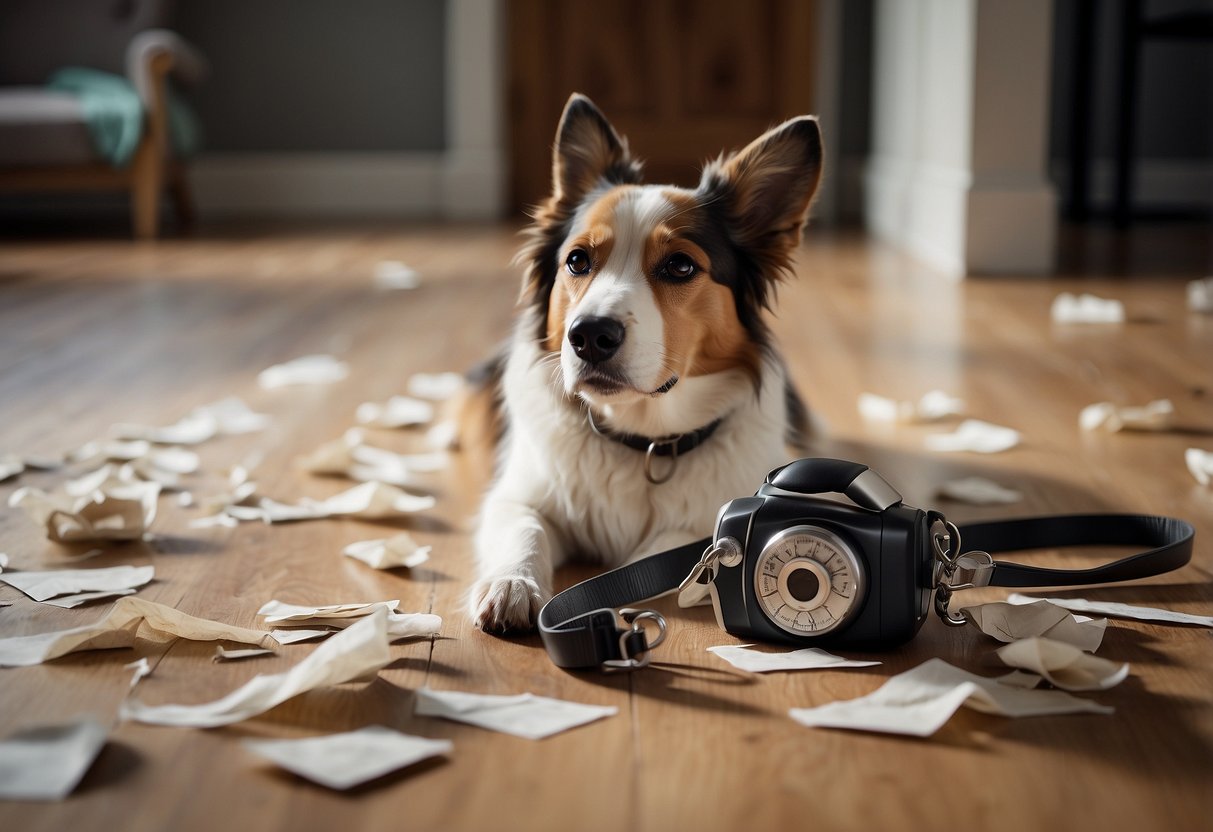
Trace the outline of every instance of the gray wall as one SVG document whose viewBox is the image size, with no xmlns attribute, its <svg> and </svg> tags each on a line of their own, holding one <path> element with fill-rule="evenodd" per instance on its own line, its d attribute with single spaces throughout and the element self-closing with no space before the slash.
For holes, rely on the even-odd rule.
<svg viewBox="0 0 1213 832">
<path fill-rule="evenodd" d="M 192 98 L 205 129 L 207 151 L 285 151 L 289 152 L 432 151 L 444 148 L 444 2 L 437 0 L 192 0 L 177 4 L 171 25 L 209 57 L 213 74 Z"/>
</svg>

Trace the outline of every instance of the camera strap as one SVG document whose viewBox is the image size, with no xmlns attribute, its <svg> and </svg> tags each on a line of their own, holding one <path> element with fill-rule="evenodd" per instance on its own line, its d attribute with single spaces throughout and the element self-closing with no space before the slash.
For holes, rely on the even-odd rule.
<svg viewBox="0 0 1213 832">
<path fill-rule="evenodd" d="M 1132 580 L 1160 574 L 1182 567 L 1191 557 L 1194 528 L 1182 520 L 1148 515 L 1088 514 L 1038 517 L 981 522 L 959 527 L 945 521 L 947 532 L 932 535 L 938 566 L 936 578 L 936 611 L 950 624 L 965 624 L 965 619 L 947 608 L 952 591 L 979 586 L 1032 587 L 1078 586 Z M 650 651 L 665 639 L 665 618 L 654 611 L 631 609 L 631 605 L 677 590 L 694 571 L 696 581 L 706 584 L 712 573 L 713 539 L 706 538 L 654 555 L 587 580 L 557 594 L 540 611 L 538 622 L 541 638 L 553 663 L 564 668 L 638 669 L 648 664 Z M 1071 570 L 1039 567 L 993 560 L 991 553 L 1020 550 L 1093 545 L 1129 545 L 1150 548 L 1146 551 L 1088 569 Z M 655 626 L 655 633 L 645 627 L 646 620 Z M 961 552 L 961 540 L 972 549 Z"/>
</svg>

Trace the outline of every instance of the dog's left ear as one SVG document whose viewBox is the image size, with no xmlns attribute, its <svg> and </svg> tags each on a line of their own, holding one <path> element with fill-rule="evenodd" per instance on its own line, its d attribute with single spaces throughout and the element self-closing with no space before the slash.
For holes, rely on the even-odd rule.
<svg viewBox="0 0 1213 832">
<path fill-rule="evenodd" d="M 768 131 L 742 150 L 705 169 L 700 189 L 722 197 L 731 215 L 731 225 L 741 245 L 775 246 L 784 254 L 796 246 L 820 178 L 823 154 L 820 130 L 815 117 L 801 116 L 790 120 Z"/>
<path fill-rule="evenodd" d="M 576 203 L 602 181 L 618 184 L 638 183 L 641 179 L 639 163 L 630 156 L 626 140 L 619 135 L 602 113 L 589 98 L 579 93 L 574 93 L 566 104 L 557 132 L 553 155 L 553 195 L 558 202 Z"/>
</svg>

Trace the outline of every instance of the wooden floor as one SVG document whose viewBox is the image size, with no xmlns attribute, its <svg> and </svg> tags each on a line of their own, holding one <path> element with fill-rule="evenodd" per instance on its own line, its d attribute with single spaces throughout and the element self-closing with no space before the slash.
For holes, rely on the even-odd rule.
<svg viewBox="0 0 1213 832">
<path fill-rule="evenodd" d="M 400 597 L 403 609 L 443 615 L 442 638 L 392 647 L 395 660 L 376 681 L 309 693 L 251 721 L 212 731 L 115 724 L 110 742 L 75 794 L 59 804 L 0 803 L 0 828 L 13 831 L 423 829 L 482 830 L 988 829 L 1195 830 L 1213 818 L 1213 640 L 1207 630 L 1112 622 L 1100 655 L 1133 663 L 1129 681 L 1091 698 L 1116 707 L 1115 715 L 1007 720 L 962 709 L 935 737 L 920 741 L 797 726 L 786 709 L 867 694 L 889 676 L 936 656 L 981 673 L 993 643 L 930 620 L 916 641 L 873 668 L 753 677 L 727 668 L 704 648 L 730 642 L 703 609 L 685 612 L 659 601 L 673 628 L 652 669 L 633 675 L 568 674 L 552 667 L 535 638 L 501 639 L 471 629 L 461 598 L 470 570 L 468 527 L 487 473 L 460 461 L 432 482 L 440 504 L 431 519 L 408 527 L 435 551 L 429 566 L 409 574 L 380 573 L 339 555 L 344 544 L 384 534 L 384 525 L 345 520 L 190 531 L 186 522 L 199 512 L 162 499 L 154 543 L 114 547 L 86 565 L 155 564 L 156 580 L 139 595 L 195 614 L 258 627 L 257 608 L 271 598 L 314 604 Z M 1213 491 L 1198 487 L 1183 466 L 1185 447 L 1213 448 L 1213 318 L 1185 310 L 1184 280 L 1208 273 L 1207 239 L 1134 261 L 1134 249 L 1107 256 L 1098 238 L 1066 260 L 1097 272 L 1049 280 L 1000 278 L 952 282 L 861 238 L 813 231 L 774 325 L 796 377 L 823 426 L 814 451 L 861 460 L 883 472 L 916 506 L 942 505 L 953 519 L 1086 510 L 1156 512 L 1188 518 L 1198 528 L 1195 562 L 1181 571 L 1142 584 L 1082 591 L 1089 597 L 1213 614 Z M 261 492 L 282 500 L 335 493 L 349 484 L 302 474 L 294 460 L 351 426 L 356 405 L 401 392 L 410 373 L 466 368 L 506 334 L 519 281 L 507 264 L 516 241 L 512 229 L 258 229 L 139 247 L 121 241 L 0 243 L 0 451 L 55 454 L 105 434 L 114 422 L 169 423 L 196 405 L 237 394 L 275 420 L 266 433 L 217 439 L 201 447 L 205 468 L 192 490 L 204 495 L 227 466 L 259 453 Z M 136 649 L 77 654 L 37 667 L 0 670 L 0 734 L 88 712 L 111 722 L 128 687 L 127 661 L 147 655 L 155 668 L 136 693 L 149 703 L 210 701 L 259 673 L 283 671 L 315 648 L 296 644 L 267 659 L 213 665 L 213 644 L 140 642 Z M 348 794 L 335 794 L 268 767 L 241 748 L 241 737 L 316 735 L 372 724 L 454 741 L 455 753 Z M 499 693 L 531 692 L 620 708 L 616 717 L 537 743 L 412 715 L 413 691 L 422 686 Z M 855 403 L 862 390 L 909 399 L 935 387 L 963 396 L 972 415 L 1022 430 L 1023 446 L 993 457 L 930 454 L 921 447 L 928 428 L 875 430 L 857 421 Z M 1080 407 L 1102 399 L 1138 405 L 1160 396 L 1173 399 L 1182 429 L 1162 435 L 1085 435 L 1076 428 Z M 273 362 L 328 351 L 351 362 L 352 377 L 338 385 L 267 392 L 256 387 L 256 373 Z M 1 587 L 0 636 L 40 632 L 99 619 L 106 606 L 61 611 Z M 1123 298 L 1130 320 L 1123 327 L 1057 328 L 1049 323 L 1049 303 L 1063 289 Z M 64 554 L 12 509 L 0 508 L 0 547 L 20 570 L 62 564 Z M 1023 504 L 993 510 L 938 503 L 938 483 L 964 474 L 985 474 L 1025 492 Z M 421 270 L 422 289 L 386 294 L 371 287 L 371 268 L 381 259 L 403 260 Z M 402 451 L 421 446 L 417 433 L 377 432 L 373 441 Z M 62 475 L 34 473 L 0 486 L 0 501 L 20 485 L 52 486 Z M 1079 563 L 1083 554 L 1037 553 L 1036 563 Z M 1197 265 L 1171 268 L 1180 249 L 1197 252 Z"/>
</svg>

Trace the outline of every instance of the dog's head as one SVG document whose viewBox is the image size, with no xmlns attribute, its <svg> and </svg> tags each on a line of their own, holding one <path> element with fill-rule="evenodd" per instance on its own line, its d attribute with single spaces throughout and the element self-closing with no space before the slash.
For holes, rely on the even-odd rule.
<svg viewBox="0 0 1213 832">
<path fill-rule="evenodd" d="M 594 404 L 620 404 L 669 391 L 683 378 L 742 368 L 757 380 L 762 353 L 769 337 L 761 315 L 773 299 L 773 287 L 787 270 L 820 176 L 822 154 L 819 128 L 814 117 L 798 117 L 770 130 L 742 150 L 708 164 L 696 189 L 641 184 L 641 165 L 630 156 L 626 143 L 589 99 L 575 94 L 566 105 L 557 133 L 553 164 L 553 193 L 536 214 L 529 242 L 520 255 L 527 269 L 523 296 L 538 312 L 540 342 L 548 353 L 559 353 L 564 389 Z"/>
</svg>

